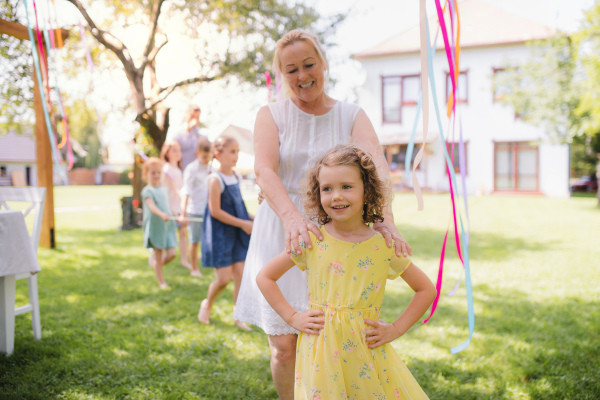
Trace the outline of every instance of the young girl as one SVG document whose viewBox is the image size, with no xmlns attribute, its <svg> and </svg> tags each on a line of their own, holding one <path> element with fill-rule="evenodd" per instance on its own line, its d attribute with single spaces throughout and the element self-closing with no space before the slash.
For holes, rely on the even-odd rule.
<svg viewBox="0 0 600 400">
<path fill-rule="evenodd" d="M 161 289 L 168 289 L 169 287 L 164 280 L 161 268 L 175 257 L 175 249 L 177 242 L 173 221 L 170 220 L 172 215 L 167 190 L 161 183 L 163 162 L 159 158 L 151 157 L 144 163 L 143 176 L 148 184 L 142 191 L 141 194 L 143 201 L 143 226 L 144 244 L 146 248 L 153 248 L 155 256 L 151 258 L 151 265 L 155 271 L 158 283 Z"/>
<path fill-rule="evenodd" d="M 389 191 L 377 175 L 375 164 L 368 153 L 352 145 L 340 145 L 325 154 L 307 174 L 305 210 L 309 216 L 319 222 L 323 240 L 310 233 L 313 246 L 309 249 L 302 241 L 302 252 L 282 253 L 266 264 L 257 277 L 257 283 L 268 302 L 288 324 L 300 331 L 297 344 L 295 386 L 295 399 L 428 399 L 425 394 L 389 343 L 404 334 L 426 311 L 434 299 L 436 291 L 429 278 L 408 259 L 396 256 L 394 248 L 388 248 L 382 235 L 374 230 L 367 224 L 382 221 L 382 213 Z M 415 292 L 414 297 L 400 317 L 390 325 L 379 319 L 386 281 L 400 276 Z M 309 304 L 310 310 L 298 313 L 292 308 L 283 296 L 276 281 L 295 264 L 307 272 Z"/>
<path fill-rule="evenodd" d="M 161 151 L 161 158 L 165 163 L 163 167 L 163 185 L 168 188 L 169 196 L 169 202 L 173 215 L 179 217 L 182 213 L 181 207 L 182 201 L 180 194 L 183 184 L 183 173 L 181 167 L 181 159 L 182 155 L 180 146 L 177 141 L 168 141 L 163 144 Z M 192 276 L 202 276 L 198 270 L 194 270 L 188 260 L 187 243 L 187 235 L 186 228 L 188 224 L 185 220 L 180 220 L 174 223 L 177 226 L 179 234 L 179 244 L 181 264 L 190 270 Z"/>
<path fill-rule="evenodd" d="M 212 306 L 215 300 L 233 277 L 234 285 L 233 299 L 235 304 L 239 290 L 252 227 L 252 220 L 248 213 L 241 195 L 239 184 L 240 177 L 232 170 L 238 161 L 239 146 L 235 138 L 224 136 L 217 139 L 213 145 L 213 155 L 220 163 L 219 169 L 209 177 L 208 202 L 204 217 L 201 242 L 203 267 L 214 267 L 216 278 L 209 286 L 207 298 L 202 301 L 197 319 L 202 323 L 208 324 Z M 249 326 L 240 321 L 234 321 L 237 326 L 245 330 L 250 330 Z"/>
</svg>

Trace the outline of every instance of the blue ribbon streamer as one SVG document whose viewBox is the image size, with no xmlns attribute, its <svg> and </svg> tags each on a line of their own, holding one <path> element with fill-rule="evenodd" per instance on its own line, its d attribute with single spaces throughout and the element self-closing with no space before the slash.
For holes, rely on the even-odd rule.
<svg viewBox="0 0 600 400">
<path fill-rule="evenodd" d="M 27 0 L 22 1 L 25 6 L 28 32 L 30 40 L 32 44 L 32 52 L 36 74 L 45 120 L 54 161 L 56 165 L 58 173 L 64 178 L 66 177 L 60 165 L 58 153 L 54 143 L 54 134 L 50 119 L 49 113 L 47 109 L 47 105 L 46 98 L 43 87 L 43 82 L 41 74 L 41 65 L 37 53 L 36 41 L 30 26 L 28 6 L 27 5 Z"/>
</svg>

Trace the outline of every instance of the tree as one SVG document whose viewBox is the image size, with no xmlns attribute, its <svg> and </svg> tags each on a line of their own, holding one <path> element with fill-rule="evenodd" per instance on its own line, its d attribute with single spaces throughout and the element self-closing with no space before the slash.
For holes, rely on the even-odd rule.
<svg viewBox="0 0 600 400">
<path fill-rule="evenodd" d="M 600 0 L 587 11 L 580 30 L 572 34 L 559 33 L 554 37 L 531 44 L 532 59 L 529 63 L 512 67 L 500 83 L 506 92 L 502 100 L 514 106 L 516 113 L 525 121 L 545 127 L 551 138 L 561 142 L 573 144 L 571 155 L 577 158 L 573 164 L 577 169 L 589 171 L 595 163 L 597 174 L 600 174 L 600 95 L 597 89 L 600 85 Z M 600 190 L 597 198 L 600 206 Z"/>
<path fill-rule="evenodd" d="M 88 24 L 87 29 L 96 40 L 117 59 L 128 79 L 137 120 L 156 148 L 160 149 L 166 137 L 169 126 L 169 108 L 164 105 L 164 100 L 178 88 L 197 83 L 214 81 L 233 76 L 247 82 L 262 84 L 275 42 L 285 31 L 298 27 L 311 28 L 320 17 L 310 6 L 275 0 L 185 0 L 175 1 L 153 0 L 129 1 L 106 1 L 104 5 L 112 11 L 111 17 L 96 22 L 88 10 L 92 5 L 91 0 L 85 3 L 79 0 L 66 0 L 77 8 Z M 194 40 L 193 48 L 187 50 L 196 54 L 195 72 L 189 76 L 172 79 L 159 76 L 157 63 L 161 51 L 169 42 L 169 36 L 181 35 Z M 141 52 L 128 48 L 115 32 L 124 28 L 142 24 L 149 28 Z M 342 16 L 335 16 L 326 27 L 325 32 L 341 20 Z M 223 46 L 213 46 L 217 41 Z"/>
<path fill-rule="evenodd" d="M 33 126 L 34 117 L 33 108 L 33 90 L 32 69 L 31 42 L 23 41 L 2 33 L 0 41 L 0 59 L 4 61 L 0 65 L 0 130 L 5 133 L 11 130 L 22 133 Z M 17 7 L 18 1 L 0 0 L 0 16 L 4 19 L 17 22 Z"/>
</svg>

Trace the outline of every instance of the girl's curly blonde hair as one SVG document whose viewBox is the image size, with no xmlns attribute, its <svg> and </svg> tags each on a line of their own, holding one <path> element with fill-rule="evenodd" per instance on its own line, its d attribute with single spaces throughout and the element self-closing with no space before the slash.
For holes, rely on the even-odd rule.
<svg viewBox="0 0 600 400">
<path fill-rule="evenodd" d="M 391 198 L 391 191 L 388 184 L 379 178 L 373 158 L 368 152 L 353 144 L 337 145 L 316 161 L 314 166 L 307 171 L 303 184 L 304 196 L 304 209 L 307 216 L 321 225 L 328 223 L 332 219 L 325 211 L 321 203 L 319 176 L 321 166 L 336 166 L 341 165 L 356 166 L 359 170 L 364 187 L 364 202 L 362 218 L 364 223 L 383 222 L 383 210 Z"/>
</svg>

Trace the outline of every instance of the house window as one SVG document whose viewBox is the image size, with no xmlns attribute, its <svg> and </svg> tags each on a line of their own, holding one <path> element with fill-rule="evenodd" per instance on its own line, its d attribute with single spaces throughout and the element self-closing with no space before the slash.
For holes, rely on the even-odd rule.
<svg viewBox="0 0 600 400">
<path fill-rule="evenodd" d="M 408 144 L 395 144 L 386 146 L 386 150 L 385 151 L 390 169 L 392 172 L 399 171 L 397 170 L 403 171 L 405 167 L 405 163 Z M 411 158 L 411 169 L 416 156 L 420 149 L 420 144 L 415 144 Z M 422 161 L 417 167 L 417 171 L 421 169 Z"/>
<path fill-rule="evenodd" d="M 420 92 L 420 75 L 406 75 L 404 76 L 392 76 L 382 77 L 382 122 L 397 123 L 401 123 L 402 106 L 413 105 L 417 105 Z"/>
<path fill-rule="evenodd" d="M 411 75 L 407 76 L 402 76 L 402 105 L 416 105 L 418 102 L 421 89 L 421 83 L 419 75 Z"/>
<path fill-rule="evenodd" d="M 468 86 L 467 71 L 461 71 L 459 74 L 456 86 L 456 95 L 458 103 L 468 103 Z M 446 74 L 446 103 L 453 90 L 451 78 L 448 71 Z"/>
<path fill-rule="evenodd" d="M 383 122 L 401 122 L 401 97 L 402 77 L 382 77 L 382 90 Z"/>
<path fill-rule="evenodd" d="M 508 91 L 507 84 L 508 76 L 508 70 L 504 68 L 493 68 L 492 92 L 493 94 L 493 102 L 497 102 L 502 100 Z"/>
<path fill-rule="evenodd" d="M 460 173 L 460 167 L 459 146 L 459 142 L 451 143 L 446 142 L 446 145 L 449 157 L 452 161 L 455 173 Z M 468 156 L 467 158 L 468 150 L 468 142 L 463 142 L 464 144 L 465 170 L 465 174 L 468 174 L 468 162 L 467 164 Z M 447 164 L 444 161 L 444 171 L 446 171 Z M 454 151 L 453 148 L 452 150 L 454 144 Z M 454 157 L 453 154 L 453 150 L 454 152 Z"/>
<path fill-rule="evenodd" d="M 494 144 L 495 179 L 494 180 L 495 190 L 538 191 L 539 163 L 539 151 L 536 144 L 528 142 L 500 142 Z"/>
</svg>

